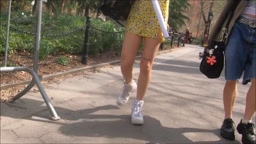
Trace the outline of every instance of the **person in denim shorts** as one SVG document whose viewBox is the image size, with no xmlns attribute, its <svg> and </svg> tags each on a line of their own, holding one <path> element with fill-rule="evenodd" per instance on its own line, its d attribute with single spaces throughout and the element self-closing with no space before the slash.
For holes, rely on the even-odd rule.
<svg viewBox="0 0 256 144">
<path fill-rule="evenodd" d="M 255 127 L 252 122 L 252 118 L 256 110 L 256 91 L 255 93 L 256 87 L 256 7 L 256 0 L 228 0 L 222 12 L 213 29 L 213 33 L 210 37 L 210 40 L 217 40 L 217 37 L 221 31 L 221 27 L 225 26 L 225 21 L 229 18 L 227 17 L 232 16 L 231 23 L 229 26 L 229 32 L 228 38 L 226 42 L 225 57 L 225 77 L 226 81 L 223 92 L 223 98 L 224 110 L 225 114 L 223 123 L 220 130 L 220 135 L 224 138 L 230 140 L 235 140 L 235 126 L 233 121 L 232 112 L 234 104 L 236 99 L 237 93 L 238 80 L 242 77 L 243 79 L 243 84 L 247 84 L 248 82 L 252 82 L 247 92 L 245 109 L 243 117 L 240 122 L 237 126 L 238 133 L 242 135 L 242 144 L 256 144 L 255 135 Z M 231 14 L 232 9 L 234 11 L 233 16 Z"/>
<path fill-rule="evenodd" d="M 251 80 L 251 85 L 247 93 L 245 110 L 244 117 L 241 121 L 242 124 L 244 122 L 248 124 L 245 127 L 249 129 L 254 129 L 254 125 L 252 123 L 252 117 L 255 111 L 255 100 L 256 94 L 255 96 L 256 78 L 256 28 L 252 28 L 248 25 L 238 22 L 244 17 L 240 17 L 236 22 L 230 35 L 225 52 L 225 75 L 226 83 L 224 89 L 223 96 L 224 100 L 231 102 L 234 101 L 237 94 L 237 89 L 238 79 L 243 75 L 243 84 L 247 84 Z M 247 139 L 254 139 L 254 142 L 243 142 L 249 144 L 255 144 L 255 135 L 253 131 L 252 134 L 246 135 L 248 136 L 243 137 L 244 141 L 251 141 Z M 227 95 L 231 95 L 233 97 L 231 101 Z M 239 124 L 237 129 L 241 128 L 241 124 Z M 230 103 L 226 106 L 230 107 Z M 230 118 L 227 119 L 230 120 Z"/>
</svg>

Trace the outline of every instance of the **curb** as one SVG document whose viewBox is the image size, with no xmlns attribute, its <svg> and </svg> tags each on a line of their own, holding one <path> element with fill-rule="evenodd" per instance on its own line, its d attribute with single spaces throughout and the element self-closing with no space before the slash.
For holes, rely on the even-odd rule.
<svg viewBox="0 0 256 144">
<path fill-rule="evenodd" d="M 115 65 L 121 62 L 119 61 L 121 60 L 114 60 L 116 61 L 112 61 L 98 64 L 84 67 L 78 68 L 73 69 L 62 72 L 60 72 L 52 74 L 40 76 L 39 77 L 41 81 L 49 80 L 54 78 L 69 74 L 75 73 L 83 71 L 95 70 L 95 69 L 104 67 L 105 66 L 111 65 Z M 0 90 L 3 90 L 14 87 L 21 85 L 28 84 L 32 81 L 31 80 L 27 80 L 27 81 L 18 82 L 18 83 L 2 85 L 0 86 Z M 162 50 L 157 53 L 157 55 L 158 55 L 174 51 L 185 47 L 176 47 L 166 50 Z M 137 56 L 136 59 L 142 58 L 141 57 L 141 56 Z"/>
</svg>

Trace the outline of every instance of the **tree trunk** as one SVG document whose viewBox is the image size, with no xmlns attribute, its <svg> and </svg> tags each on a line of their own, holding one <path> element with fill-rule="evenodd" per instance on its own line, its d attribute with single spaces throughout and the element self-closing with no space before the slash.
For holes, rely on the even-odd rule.
<svg viewBox="0 0 256 144">
<path fill-rule="evenodd" d="M 101 13 L 99 8 L 97 8 L 97 12 L 96 17 L 99 17 Z"/>
<path fill-rule="evenodd" d="M 68 8 L 68 12 L 66 12 L 70 15 L 72 15 L 72 8 Z"/>
<path fill-rule="evenodd" d="M 197 28 L 196 38 L 198 38 L 198 35 L 201 24 L 201 17 L 202 15 L 200 13 L 199 18 L 199 22 Z"/>
<path fill-rule="evenodd" d="M 33 15 L 35 15 L 37 6 L 37 0 L 35 0 L 34 3 L 32 10 Z"/>
<path fill-rule="evenodd" d="M 0 1 L 0 11 L 2 11 L 2 9 L 4 6 L 3 7 L 4 3 L 3 5 L 4 1 Z"/>
<path fill-rule="evenodd" d="M 49 6 L 49 10 L 48 10 L 51 15 L 53 12 L 53 7 L 51 6 Z"/>
<path fill-rule="evenodd" d="M 65 6 L 66 0 L 62 0 L 61 10 L 61 14 L 63 14 L 65 10 Z"/>
</svg>

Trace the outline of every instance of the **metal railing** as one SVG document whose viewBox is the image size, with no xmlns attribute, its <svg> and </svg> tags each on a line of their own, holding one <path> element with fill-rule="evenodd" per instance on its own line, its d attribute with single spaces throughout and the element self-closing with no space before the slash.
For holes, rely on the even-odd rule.
<svg viewBox="0 0 256 144">
<path fill-rule="evenodd" d="M 25 71 L 29 73 L 32 77 L 32 79 L 30 83 L 20 92 L 9 101 L 10 103 L 14 102 L 23 96 L 36 84 L 52 116 L 53 121 L 54 120 L 58 120 L 60 119 L 51 103 L 49 98 L 46 93 L 43 86 L 40 81 L 38 74 L 37 75 L 38 69 L 39 54 L 41 35 L 41 28 L 42 10 L 43 0 L 38 0 L 37 7 L 37 14 L 36 27 L 36 31 L 34 34 L 34 41 L 33 68 L 31 68 L 23 66 L 17 66 L 11 67 L 7 66 L 8 58 L 9 38 L 10 23 L 11 15 L 11 6 L 12 0 L 9 0 L 8 15 L 8 19 L 6 27 L 7 31 L 6 32 L 6 43 L 4 61 L 4 66 L 0 68 L 0 72 L 8 72 L 21 71 Z"/>
</svg>

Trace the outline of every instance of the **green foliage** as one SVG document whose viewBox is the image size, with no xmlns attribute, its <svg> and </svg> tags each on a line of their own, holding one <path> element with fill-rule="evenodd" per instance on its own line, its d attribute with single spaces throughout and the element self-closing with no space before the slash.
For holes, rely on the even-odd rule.
<svg viewBox="0 0 256 144">
<path fill-rule="evenodd" d="M 15 66 L 16 65 L 10 62 L 8 62 L 7 65 L 8 66 L 13 67 L 11 66 Z"/>
<path fill-rule="evenodd" d="M 7 39 L 4 39 L 6 34 L 6 33 L 5 29 L 1 28 L 0 29 L 0 55 L 3 55 L 5 51 L 5 40 Z"/>
<path fill-rule="evenodd" d="M 53 55 L 54 53 L 54 49 L 55 43 L 50 42 L 52 41 L 42 40 L 40 44 L 39 55 L 39 60 L 43 60 L 43 59 L 47 58 L 48 55 Z"/>
<path fill-rule="evenodd" d="M 179 28 L 185 24 L 185 20 L 186 20 L 190 19 L 186 16 L 185 15 L 186 10 L 190 5 L 188 1 L 189 0 L 170 0 L 169 11 L 169 16 L 168 23 L 174 30 L 178 30 Z"/>
<path fill-rule="evenodd" d="M 43 61 L 46 57 L 50 55 L 71 54 L 80 54 L 82 51 L 84 46 L 85 26 L 85 17 L 82 16 L 64 15 L 53 16 L 45 12 L 42 17 L 42 23 L 41 40 L 39 52 L 39 59 Z M 104 21 L 97 19 L 91 18 L 91 25 L 89 37 L 89 55 L 93 55 L 110 51 L 117 51 L 117 54 L 121 48 L 121 44 L 123 37 L 123 28 L 117 27 L 113 22 L 109 21 Z M 10 33 L 9 38 L 9 46 L 8 50 L 9 54 L 13 54 L 18 50 L 25 51 L 29 52 L 33 54 L 34 48 L 34 35 L 35 27 L 35 16 L 20 16 L 19 14 L 13 13 L 12 16 Z M 5 51 L 6 29 L 6 23 L 2 23 L 0 26 L 0 54 L 3 55 Z M 1 15 L 1 22 L 7 21 L 7 15 Z M 14 17 L 18 16 L 18 18 Z M 29 34 L 26 33 L 29 32 Z"/>
<path fill-rule="evenodd" d="M 123 29 L 119 27 L 117 27 L 110 21 L 103 22 L 102 20 L 96 20 L 92 21 L 92 27 L 90 33 L 90 37 L 89 41 L 91 50 L 90 48 L 89 54 L 93 54 L 102 53 L 115 50 L 115 51 L 119 51 L 121 47 L 121 44 L 120 44 L 123 39 Z M 96 28 L 98 29 L 95 29 Z"/>
<path fill-rule="evenodd" d="M 199 45 L 201 45 L 202 41 L 202 39 L 193 39 L 192 42 L 192 44 Z"/>
<path fill-rule="evenodd" d="M 59 58 L 58 56 L 57 63 L 64 66 L 68 65 L 69 61 L 69 59 L 68 58 L 64 56 L 60 56 Z"/>
<path fill-rule="evenodd" d="M 6 66 L 10 67 L 17 66 L 13 63 L 9 62 L 7 62 Z M 1 62 L 0 67 L 4 67 L 5 66 L 3 62 L 2 64 Z"/>
</svg>

